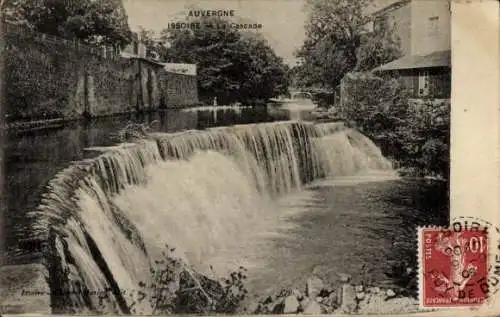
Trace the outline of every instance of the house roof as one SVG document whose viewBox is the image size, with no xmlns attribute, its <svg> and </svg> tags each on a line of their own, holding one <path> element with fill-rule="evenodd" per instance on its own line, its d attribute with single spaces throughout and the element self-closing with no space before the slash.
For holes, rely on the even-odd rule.
<svg viewBox="0 0 500 317">
<path fill-rule="evenodd" d="M 193 76 L 196 76 L 197 72 L 197 69 L 196 64 L 176 63 L 161 63 L 164 65 L 164 69 L 168 72 Z"/>
<path fill-rule="evenodd" d="M 397 9 L 410 3 L 413 0 L 398 0 L 400 1 L 396 1 L 391 4 L 384 7 L 376 11 L 371 13 L 371 14 L 373 17 L 380 16 Z"/>
<path fill-rule="evenodd" d="M 130 59 L 136 59 L 140 60 L 153 64 L 157 66 L 162 67 L 164 66 L 164 63 L 154 60 L 150 58 L 142 57 L 136 54 L 132 54 L 125 52 L 121 52 L 120 56 L 123 58 Z"/>
<path fill-rule="evenodd" d="M 447 50 L 445 51 L 437 51 L 427 55 L 408 55 L 396 60 L 380 66 L 374 69 L 373 72 L 382 71 L 398 70 L 407 69 L 430 68 L 437 67 L 451 67 L 451 50 Z"/>
<path fill-rule="evenodd" d="M 193 76 L 197 76 L 197 68 L 196 64 L 176 63 L 166 63 L 155 60 L 148 58 L 140 57 L 135 54 L 126 53 L 122 52 L 121 55 L 122 58 L 132 59 L 136 59 L 144 61 L 163 68 L 167 72 L 186 75 Z"/>
</svg>

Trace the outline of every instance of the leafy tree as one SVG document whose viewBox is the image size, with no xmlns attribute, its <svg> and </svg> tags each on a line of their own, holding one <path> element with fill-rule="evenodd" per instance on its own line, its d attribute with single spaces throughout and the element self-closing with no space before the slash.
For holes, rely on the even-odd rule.
<svg viewBox="0 0 500 317">
<path fill-rule="evenodd" d="M 379 31 L 370 32 L 367 27 L 372 17 L 366 14 L 364 9 L 373 0 L 307 0 L 306 9 L 310 12 L 306 26 L 306 39 L 296 55 L 304 61 L 297 69 L 298 80 L 301 86 L 317 86 L 329 88 L 335 88 L 340 82 L 344 75 L 353 70 L 359 71 L 370 70 L 379 65 L 395 59 L 400 56 L 399 49 L 399 42 L 390 28 L 383 29 Z"/>
<path fill-rule="evenodd" d="M 363 34 L 362 33 L 360 45 L 357 50 L 357 64 L 354 70 L 357 71 L 370 71 L 376 67 L 397 59 L 401 57 L 402 53 L 400 47 L 400 38 L 397 36 L 392 28 L 387 27 L 367 33 Z"/>
<path fill-rule="evenodd" d="M 166 54 L 166 50 L 165 43 L 160 40 L 158 40 L 155 32 L 151 30 L 144 29 L 143 27 L 139 27 L 139 31 L 132 34 L 132 38 L 134 42 L 140 42 L 146 46 L 146 57 L 156 59 L 158 59 Z"/>
<path fill-rule="evenodd" d="M 125 11 L 123 4 L 120 0 L 70 0 L 66 1 L 58 0 L 41 0 L 37 1 L 27 0 L 6 0 L 5 16 L 7 20 L 20 24 L 23 24 L 32 29 L 39 32 L 70 38 L 76 38 L 91 43 L 123 46 L 130 42 L 132 34 L 129 28 Z"/>
<path fill-rule="evenodd" d="M 170 47 L 162 57 L 168 62 L 191 63 L 197 64 L 198 72 L 199 93 L 201 98 L 210 101 L 215 97 L 222 103 L 240 102 L 247 103 L 258 103 L 287 90 L 288 84 L 287 68 L 282 59 L 276 55 L 265 39 L 257 34 L 244 33 L 234 28 L 216 28 L 229 23 L 220 17 L 203 17 L 189 22 L 199 22 L 201 26 L 199 29 L 167 30 L 162 31 L 162 37 L 165 43 L 169 43 Z"/>
<path fill-rule="evenodd" d="M 363 13 L 363 8 L 369 0 L 307 0 L 306 5 L 309 15 L 306 25 L 306 39 L 297 53 L 297 57 L 302 58 L 304 62 L 301 67 L 300 76 L 305 85 L 319 84 L 329 87 L 334 87 L 338 85 L 344 74 L 353 69 L 357 63 L 356 52 L 361 42 L 361 35 L 364 31 L 367 20 Z"/>
</svg>

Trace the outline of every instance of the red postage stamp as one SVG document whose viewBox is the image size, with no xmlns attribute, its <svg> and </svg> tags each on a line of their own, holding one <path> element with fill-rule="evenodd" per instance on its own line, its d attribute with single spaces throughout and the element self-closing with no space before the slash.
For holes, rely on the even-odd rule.
<svg viewBox="0 0 500 317">
<path fill-rule="evenodd" d="M 464 230 L 458 230 L 443 228 L 419 228 L 419 253 L 420 269 L 419 276 L 420 280 L 419 287 L 420 307 L 429 308 L 471 306 L 477 306 L 482 304 L 486 301 L 488 293 L 488 245 L 487 230 L 482 230 L 475 228 Z"/>
</svg>

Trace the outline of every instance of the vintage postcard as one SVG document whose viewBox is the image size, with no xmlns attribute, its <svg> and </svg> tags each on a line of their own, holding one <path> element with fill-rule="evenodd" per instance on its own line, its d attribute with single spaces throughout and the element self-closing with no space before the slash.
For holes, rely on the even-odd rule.
<svg viewBox="0 0 500 317">
<path fill-rule="evenodd" d="M 256 315 L 269 314 L 345 314 L 368 315 L 460 313 L 482 315 L 500 314 L 500 250 L 498 66 L 498 1 L 407 0 L 1 0 L 0 7 L 1 227 L 0 314 L 131 315 L 203 314 Z"/>
</svg>

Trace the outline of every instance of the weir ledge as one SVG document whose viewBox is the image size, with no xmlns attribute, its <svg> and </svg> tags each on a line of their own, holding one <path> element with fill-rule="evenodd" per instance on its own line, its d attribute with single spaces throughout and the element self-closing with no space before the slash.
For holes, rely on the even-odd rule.
<svg viewBox="0 0 500 317">
<path fill-rule="evenodd" d="M 7 263 L 3 262 L 0 266 L 0 314 L 53 314 L 51 298 L 51 291 L 49 283 L 49 271 L 47 267 L 41 259 L 35 260 L 26 259 L 18 261 L 14 259 L 10 259 Z M 32 239 L 46 242 L 49 228 L 44 228 L 48 231 L 43 230 L 37 233 L 35 237 L 27 237 L 28 241 Z M 256 125 L 254 124 L 238 125 L 230 127 L 222 127 L 209 129 L 209 130 L 230 129 L 236 129 Z M 113 150 L 113 147 L 103 147 L 90 149 L 102 153 Z M 345 128 L 344 122 L 338 122 L 335 126 L 333 130 L 341 130 Z M 173 136 L 191 133 L 195 131 L 181 131 L 176 133 L 169 133 Z M 149 133 L 151 138 L 155 139 L 160 135 L 164 136 L 164 133 Z M 48 184 L 57 184 L 63 180 L 55 177 Z M 85 165 L 91 163 L 94 159 L 90 159 L 79 162 Z M 133 147 L 137 143 L 129 143 L 121 146 L 128 146 Z M 39 229 L 48 224 L 44 222 L 39 224 Z M 291 122 L 279 122 L 274 124 L 288 124 Z M 197 129 L 195 133 L 200 133 Z M 66 169 L 72 169 L 71 166 Z"/>
</svg>

